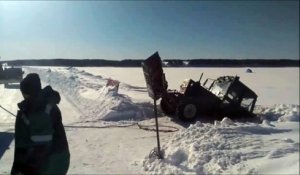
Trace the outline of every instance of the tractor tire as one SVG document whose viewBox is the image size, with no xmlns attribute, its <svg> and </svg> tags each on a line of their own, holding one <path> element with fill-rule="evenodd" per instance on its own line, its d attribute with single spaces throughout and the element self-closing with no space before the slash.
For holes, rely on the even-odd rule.
<svg viewBox="0 0 300 175">
<path fill-rule="evenodd" d="M 186 122 L 190 122 L 195 120 L 197 116 L 199 111 L 198 112 L 198 108 L 195 102 L 191 101 L 187 101 L 183 103 L 178 106 L 177 111 L 177 115 L 179 119 Z"/>
<path fill-rule="evenodd" d="M 169 115 L 174 115 L 176 112 L 176 106 L 173 105 L 168 102 L 167 100 L 163 99 L 160 101 L 160 107 L 164 114 Z"/>
</svg>

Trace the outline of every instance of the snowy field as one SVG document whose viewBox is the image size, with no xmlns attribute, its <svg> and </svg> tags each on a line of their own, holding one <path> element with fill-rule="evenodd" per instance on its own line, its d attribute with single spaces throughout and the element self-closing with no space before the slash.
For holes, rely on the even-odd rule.
<svg viewBox="0 0 300 175">
<path fill-rule="evenodd" d="M 161 145 L 164 156 L 162 160 L 149 158 L 149 154 L 156 145 L 156 133 L 152 131 L 154 125 L 153 102 L 148 96 L 142 68 L 111 68 L 99 67 L 89 68 L 57 67 L 24 67 L 25 73 L 35 72 L 40 75 L 43 86 L 50 85 L 61 94 L 62 100 L 59 106 L 61 110 L 71 152 L 71 162 L 68 174 L 299 174 L 299 68 L 253 68 L 253 73 L 246 73 L 246 68 L 164 68 L 170 89 L 178 89 L 183 80 L 187 78 L 198 80 L 202 72 L 204 73 L 202 80 L 225 75 L 238 75 L 245 84 L 258 94 L 258 99 L 255 112 L 265 120 L 260 124 L 232 122 L 228 117 L 210 124 L 198 122 L 188 125 L 181 125 L 159 111 L 159 117 Z M 13 159 L 14 142 L 13 138 L 14 126 L 14 117 L 0 109 L 0 174 L 9 174 Z M 17 108 L 16 103 L 23 99 L 18 89 L 10 88 L 4 88 L 4 85 L 0 85 L 0 105 L 16 114 Z M 120 85 L 118 93 L 111 91 L 105 85 L 109 78 L 120 81 Z M 141 130 L 139 126 L 146 127 L 151 130 Z"/>
</svg>

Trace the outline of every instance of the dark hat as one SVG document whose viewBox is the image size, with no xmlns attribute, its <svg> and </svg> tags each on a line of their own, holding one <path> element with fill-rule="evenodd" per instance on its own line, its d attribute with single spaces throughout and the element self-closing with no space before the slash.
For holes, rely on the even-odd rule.
<svg viewBox="0 0 300 175">
<path fill-rule="evenodd" d="M 26 94 L 32 96 L 36 96 L 41 90 L 41 82 L 38 74 L 34 73 L 30 73 L 21 81 L 20 85 L 20 89 L 23 94 Z"/>
</svg>

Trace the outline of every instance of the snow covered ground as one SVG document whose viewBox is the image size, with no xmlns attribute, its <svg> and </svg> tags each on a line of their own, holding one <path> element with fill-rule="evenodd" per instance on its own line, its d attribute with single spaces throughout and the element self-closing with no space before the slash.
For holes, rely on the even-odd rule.
<svg viewBox="0 0 300 175">
<path fill-rule="evenodd" d="M 164 68 L 170 89 L 178 89 L 183 80 L 187 78 L 198 80 L 204 71 L 203 79 L 209 78 L 216 78 L 223 75 L 238 75 L 244 83 L 258 94 L 258 100 L 255 112 L 265 120 L 261 124 L 247 123 L 236 123 L 227 118 L 210 124 L 198 122 L 190 125 L 181 125 L 159 111 L 159 116 L 161 143 L 164 159 L 149 158 L 149 154 L 156 145 L 156 132 L 140 129 L 138 125 L 145 126 L 149 129 L 154 129 L 153 108 L 153 103 L 148 95 L 143 75 L 142 68 L 111 68 L 103 67 L 85 68 L 63 67 L 24 67 L 25 73 L 34 72 L 39 73 L 42 80 L 43 86 L 50 85 L 61 93 L 63 99 L 59 105 L 61 110 L 71 152 L 71 165 L 68 173 L 73 174 L 220 174 L 299 174 L 299 68 L 253 68 L 253 73 L 246 73 L 246 68 Z M 0 174 L 9 173 L 13 158 L 13 147 L 14 117 L 0 109 Z M 16 103 L 23 100 L 18 89 L 8 89 L 0 84 L 0 105 L 13 112 L 17 111 Z M 120 81 L 119 93 L 115 93 L 105 86 L 109 78 Z"/>
</svg>

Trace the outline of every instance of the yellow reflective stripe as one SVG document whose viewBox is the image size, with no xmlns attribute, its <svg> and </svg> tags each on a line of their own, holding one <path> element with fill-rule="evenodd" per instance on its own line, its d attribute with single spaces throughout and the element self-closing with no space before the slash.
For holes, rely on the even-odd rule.
<svg viewBox="0 0 300 175">
<path fill-rule="evenodd" d="M 52 135 L 33 135 L 32 137 L 31 135 L 31 140 L 34 142 L 45 142 L 52 141 Z"/>
</svg>

